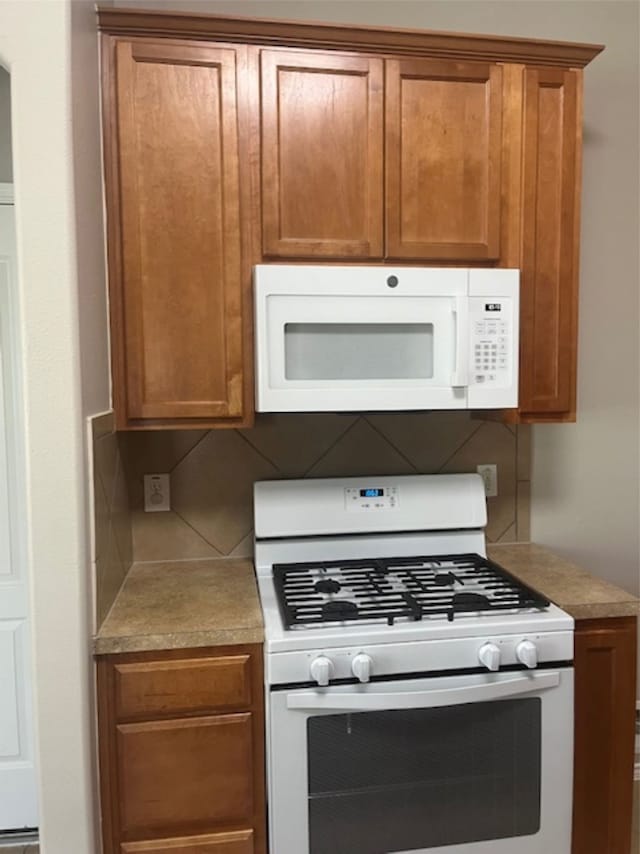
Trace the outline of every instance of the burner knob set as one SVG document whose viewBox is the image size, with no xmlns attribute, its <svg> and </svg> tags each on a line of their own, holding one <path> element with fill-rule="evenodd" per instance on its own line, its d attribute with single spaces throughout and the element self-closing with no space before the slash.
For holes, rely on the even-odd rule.
<svg viewBox="0 0 640 854">
<path fill-rule="evenodd" d="M 484 665 L 489 671 L 499 671 L 501 660 L 501 650 L 495 643 L 487 642 L 479 649 L 478 656 L 480 663 Z M 537 647 L 532 641 L 526 640 L 522 640 L 516 647 L 515 653 L 518 661 L 530 669 L 536 668 L 538 663 Z"/>
<path fill-rule="evenodd" d="M 321 687 L 327 687 L 335 672 L 335 666 L 331 659 L 324 655 L 320 655 L 313 659 L 310 665 L 310 677 Z M 486 641 L 478 651 L 478 660 L 488 670 L 494 672 L 499 671 L 501 664 L 502 651 L 496 643 Z M 515 655 L 518 661 L 530 669 L 536 669 L 538 662 L 538 655 L 537 648 L 534 642 L 524 639 L 518 643 L 515 649 Z M 361 652 L 355 655 L 351 662 L 351 674 L 362 683 L 367 683 L 371 680 L 372 659 L 368 654 Z"/>
<path fill-rule="evenodd" d="M 318 656 L 311 662 L 310 669 L 310 676 L 316 681 L 319 686 L 324 687 L 328 685 L 334 671 L 334 666 L 332 660 L 325 656 Z"/>
<path fill-rule="evenodd" d="M 372 660 L 370 656 L 364 653 L 358 653 L 353 659 L 351 667 L 353 675 L 362 683 L 366 683 L 370 681 Z"/>
</svg>

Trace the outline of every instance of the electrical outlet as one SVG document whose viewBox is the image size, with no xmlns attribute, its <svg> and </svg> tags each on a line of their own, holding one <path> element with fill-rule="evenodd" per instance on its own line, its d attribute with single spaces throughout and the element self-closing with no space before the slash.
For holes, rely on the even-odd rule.
<svg viewBox="0 0 640 854">
<path fill-rule="evenodd" d="M 483 464 L 477 466 L 477 473 L 480 474 L 484 482 L 485 492 L 486 497 L 495 497 L 498 495 L 497 464 Z"/>
<path fill-rule="evenodd" d="M 153 512 L 168 511 L 171 509 L 170 500 L 170 474 L 150 474 L 144 476 L 144 506 L 145 512 Z"/>
</svg>

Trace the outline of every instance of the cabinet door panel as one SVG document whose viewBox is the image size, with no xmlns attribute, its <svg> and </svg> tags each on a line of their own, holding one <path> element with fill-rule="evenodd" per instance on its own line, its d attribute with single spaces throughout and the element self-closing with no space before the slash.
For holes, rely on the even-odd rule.
<svg viewBox="0 0 640 854">
<path fill-rule="evenodd" d="M 388 60 L 386 64 L 386 198 L 387 256 L 391 258 L 497 260 L 500 253 L 500 228 L 502 132 L 502 69 L 497 65 L 429 60 Z"/>
<path fill-rule="evenodd" d="M 149 841 L 126 843 L 121 846 L 121 854 L 254 854 L 253 834 L 251 830 L 234 832 Z"/>
<path fill-rule="evenodd" d="M 156 836 L 162 833 L 179 833 L 181 829 L 207 828 L 216 822 L 250 825 L 253 819 L 253 746 L 251 713 L 145 723 L 123 724 L 117 727 L 117 753 L 121 827 L 124 835 Z"/>
<path fill-rule="evenodd" d="M 251 706 L 251 664 L 249 655 L 170 660 L 114 664 L 115 713 L 119 720 L 144 716 L 148 718 L 182 714 L 193 714 Z"/>
<path fill-rule="evenodd" d="M 526 68 L 524 85 L 524 115 L 523 239 L 521 289 L 521 350 L 520 407 L 523 415 L 532 414 L 532 420 L 548 417 L 555 420 L 564 414 L 570 418 L 575 415 L 578 270 L 580 151 L 581 126 L 579 77 L 575 71 Z"/>
<path fill-rule="evenodd" d="M 242 292 L 240 238 L 240 201 L 235 49 L 119 41 L 116 54 L 117 123 L 118 131 L 122 251 L 121 344 L 126 355 L 121 360 L 126 390 L 116 389 L 116 409 L 125 411 L 128 419 L 213 418 L 242 416 L 243 375 L 242 352 Z"/>
<path fill-rule="evenodd" d="M 263 250 L 265 255 L 311 257 L 382 257 L 382 217 L 383 127 L 382 60 L 336 54 L 266 51 L 261 52 L 263 230 Z"/>
<path fill-rule="evenodd" d="M 629 854 L 631 842 L 635 716 L 636 646 L 636 617 L 603 620 L 589 620 L 576 623 L 575 644 L 575 762 L 574 777 L 573 854 Z"/>
</svg>

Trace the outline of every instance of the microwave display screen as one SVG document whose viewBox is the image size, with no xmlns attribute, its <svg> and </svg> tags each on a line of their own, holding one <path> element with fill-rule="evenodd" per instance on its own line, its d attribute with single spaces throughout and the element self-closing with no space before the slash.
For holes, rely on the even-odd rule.
<svg viewBox="0 0 640 854">
<path fill-rule="evenodd" d="M 360 489 L 360 497 L 365 498 L 375 498 L 384 496 L 384 489 L 380 488 L 369 488 L 365 489 Z"/>
<path fill-rule="evenodd" d="M 497 312 L 501 311 L 501 304 L 497 303 L 488 303 L 490 304 L 485 304 L 485 311 L 490 312 Z"/>
</svg>

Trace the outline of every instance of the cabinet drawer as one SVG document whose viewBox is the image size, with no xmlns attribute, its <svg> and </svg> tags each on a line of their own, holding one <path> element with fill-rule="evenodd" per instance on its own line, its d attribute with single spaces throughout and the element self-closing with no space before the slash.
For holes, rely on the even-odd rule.
<svg viewBox="0 0 640 854">
<path fill-rule="evenodd" d="M 217 823 L 251 825 L 253 817 L 253 746 L 251 713 L 121 725 L 117 726 L 117 772 L 120 795 L 122 835 L 139 835 L 178 834 L 188 827 L 208 828 Z"/>
<path fill-rule="evenodd" d="M 234 832 L 139 842 L 121 844 L 121 854 L 253 854 L 254 850 L 252 830 Z"/>
<path fill-rule="evenodd" d="M 202 658 L 170 661 L 154 661 L 117 664 L 114 668 L 116 717 L 120 719 L 184 714 L 188 713 L 201 714 L 207 711 L 246 708 L 251 705 L 251 663 L 249 654 L 233 656 Z"/>
</svg>

